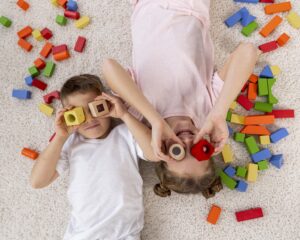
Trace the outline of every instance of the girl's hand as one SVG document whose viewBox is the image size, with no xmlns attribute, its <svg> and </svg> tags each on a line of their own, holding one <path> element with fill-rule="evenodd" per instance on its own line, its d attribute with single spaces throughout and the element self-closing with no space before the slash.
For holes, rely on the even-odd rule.
<svg viewBox="0 0 300 240">
<path fill-rule="evenodd" d="M 109 117 L 118 118 L 122 119 L 128 112 L 125 106 L 120 98 L 110 95 L 109 95 L 105 93 L 101 93 L 103 94 L 95 98 L 95 100 L 106 100 L 109 104 L 110 106 L 109 113 L 106 114 L 100 117 L 101 118 Z"/>
<path fill-rule="evenodd" d="M 156 157 L 164 161 L 168 161 L 173 160 L 168 154 L 167 156 L 168 150 L 167 148 L 166 150 L 165 144 L 164 144 L 166 140 L 172 140 L 176 143 L 178 143 L 183 146 L 184 146 L 183 142 L 176 136 L 174 132 L 166 122 L 166 121 L 162 119 L 162 120 L 152 124 L 152 136 L 151 145 L 153 149 L 155 156 Z"/>
<path fill-rule="evenodd" d="M 67 138 L 68 136 L 78 129 L 79 126 L 72 126 L 68 127 L 65 122 L 64 117 L 64 113 L 72 109 L 72 107 L 67 107 L 59 109 L 56 115 L 55 122 L 55 128 L 56 136 Z"/>
<path fill-rule="evenodd" d="M 205 123 L 200 131 L 194 140 L 194 144 L 195 144 L 202 139 L 205 135 L 209 135 L 211 143 L 214 145 L 215 149 L 215 154 L 216 154 L 220 153 L 224 146 L 227 140 L 229 135 L 228 131 L 228 127 L 226 122 L 225 117 L 213 111 L 206 117 Z"/>
</svg>

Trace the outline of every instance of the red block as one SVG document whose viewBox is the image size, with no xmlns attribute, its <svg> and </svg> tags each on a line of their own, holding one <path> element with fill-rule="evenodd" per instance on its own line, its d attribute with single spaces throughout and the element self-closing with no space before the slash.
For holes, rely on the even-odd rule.
<svg viewBox="0 0 300 240">
<path fill-rule="evenodd" d="M 32 86 L 36 86 L 35 87 L 39 88 L 39 89 L 44 91 L 47 87 L 47 84 L 37 79 L 33 79 L 32 84 Z"/>
<path fill-rule="evenodd" d="M 244 85 L 242 89 L 241 90 L 242 94 L 248 87 L 249 83 L 248 80 Z"/>
<path fill-rule="evenodd" d="M 55 99 L 60 99 L 60 92 L 58 91 L 54 91 L 48 94 L 43 96 L 44 102 L 48 104 L 51 104 L 54 98 Z"/>
<path fill-rule="evenodd" d="M 207 141 L 208 140 L 202 139 L 191 148 L 191 155 L 195 157 L 198 161 L 208 160 L 212 155 L 214 152 L 214 146 Z"/>
<path fill-rule="evenodd" d="M 63 52 L 68 50 L 67 45 L 65 44 L 61 44 L 63 45 L 54 46 L 52 49 L 52 54 L 55 55 L 55 54 Z"/>
<path fill-rule="evenodd" d="M 263 217 L 263 212 L 261 208 L 255 208 L 251 209 L 238 212 L 235 213 L 237 221 L 240 222 L 240 221 L 244 221 L 253 219 Z"/>
<path fill-rule="evenodd" d="M 259 49 L 264 53 L 272 51 L 278 48 L 277 41 L 273 41 L 266 43 L 259 46 Z"/>
<path fill-rule="evenodd" d="M 41 32 L 41 33 L 43 37 L 44 38 L 48 40 L 53 36 L 52 31 L 47 28 L 44 28 Z"/>
<path fill-rule="evenodd" d="M 266 114 L 269 115 L 274 115 L 275 118 L 293 118 L 295 117 L 294 112 L 294 110 L 292 109 L 282 109 L 278 110 L 274 110 L 271 112 Z"/>
<path fill-rule="evenodd" d="M 76 19 L 76 20 L 80 18 L 80 13 L 79 12 L 75 12 L 67 10 L 64 11 L 64 16 L 68 18 L 75 19 Z"/>
<path fill-rule="evenodd" d="M 274 0 L 261 0 L 258 2 L 265 3 L 274 3 Z"/>
<path fill-rule="evenodd" d="M 41 58 L 37 58 L 34 62 L 34 64 L 39 70 L 43 69 L 46 65 L 46 64 Z"/>
<path fill-rule="evenodd" d="M 247 110 L 249 111 L 252 107 L 253 109 L 254 104 L 245 96 L 243 95 L 239 95 L 236 101 L 243 107 Z"/>
<path fill-rule="evenodd" d="M 74 50 L 78 52 L 82 52 L 85 46 L 86 40 L 87 39 L 81 36 L 79 36 L 77 40 L 75 45 Z"/>
</svg>

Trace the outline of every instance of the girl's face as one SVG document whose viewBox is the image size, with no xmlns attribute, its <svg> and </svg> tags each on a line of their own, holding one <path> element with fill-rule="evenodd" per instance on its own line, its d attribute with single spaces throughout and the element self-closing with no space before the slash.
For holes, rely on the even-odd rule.
<svg viewBox="0 0 300 240">
<path fill-rule="evenodd" d="M 171 117 L 166 119 L 166 121 L 174 132 L 182 141 L 186 145 L 184 146 L 186 154 L 185 158 L 180 161 L 172 160 L 167 162 L 169 170 L 181 176 L 200 177 L 206 174 L 210 170 L 209 165 L 209 161 L 199 161 L 193 157 L 190 153 L 191 148 L 193 145 L 193 141 L 196 135 L 200 131 L 195 126 L 189 117 L 178 116 L 180 117 Z M 168 141 L 167 140 L 166 145 L 167 150 L 172 144 L 172 142 Z"/>
<path fill-rule="evenodd" d="M 105 138 L 108 134 L 110 132 L 111 120 L 109 117 L 105 118 L 94 118 L 91 113 L 88 106 L 88 103 L 92 102 L 97 96 L 97 94 L 93 92 L 81 93 L 77 92 L 75 93 L 70 95 L 66 97 L 66 98 L 63 102 L 64 107 L 72 107 L 70 108 L 78 107 L 82 107 L 85 115 L 85 122 L 79 125 L 76 131 L 86 138 L 91 139 L 101 138 Z"/>
</svg>

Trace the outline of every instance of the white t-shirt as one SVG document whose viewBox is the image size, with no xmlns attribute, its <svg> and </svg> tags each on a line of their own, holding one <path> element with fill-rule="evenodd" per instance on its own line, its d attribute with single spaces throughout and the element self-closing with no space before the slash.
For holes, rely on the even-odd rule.
<svg viewBox="0 0 300 240">
<path fill-rule="evenodd" d="M 64 171 L 69 170 L 70 176 L 68 192 L 68 198 L 72 208 L 70 221 L 65 234 L 64 239 L 81 240 L 102 240 L 112 239 L 133 240 L 140 239 L 140 232 L 143 228 L 144 220 L 143 200 L 142 189 L 143 182 L 139 172 L 138 157 L 144 158 L 141 150 L 125 125 L 121 124 L 113 129 L 105 139 L 86 139 L 76 132 L 70 136 L 64 145 L 61 154 L 61 158 L 58 162 L 56 169 L 60 176 Z"/>
</svg>

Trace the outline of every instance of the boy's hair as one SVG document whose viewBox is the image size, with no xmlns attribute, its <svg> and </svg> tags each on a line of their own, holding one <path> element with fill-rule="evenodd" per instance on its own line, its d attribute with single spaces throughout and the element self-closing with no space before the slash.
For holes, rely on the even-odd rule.
<svg viewBox="0 0 300 240">
<path fill-rule="evenodd" d="M 210 198 L 214 196 L 216 192 L 219 192 L 223 187 L 221 183 L 220 178 L 216 176 L 214 165 L 211 159 L 209 165 L 209 173 L 198 179 L 190 177 L 180 177 L 175 174 L 168 169 L 166 163 L 162 161 L 156 163 L 155 170 L 158 177 L 161 183 L 154 185 L 154 190 L 155 194 L 162 197 L 166 197 L 171 195 L 171 190 L 172 190 L 178 193 L 193 193 L 193 194 L 201 192 L 205 198 Z"/>
<path fill-rule="evenodd" d="M 99 77 L 98 77 L 94 75 L 86 74 L 82 74 L 84 75 L 80 75 L 74 76 L 67 80 L 63 85 L 60 91 L 60 96 L 62 102 L 66 97 L 76 92 L 83 93 L 89 92 L 93 92 L 99 95 L 103 92 L 105 92 L 105 89 Z"/>
</svg>

